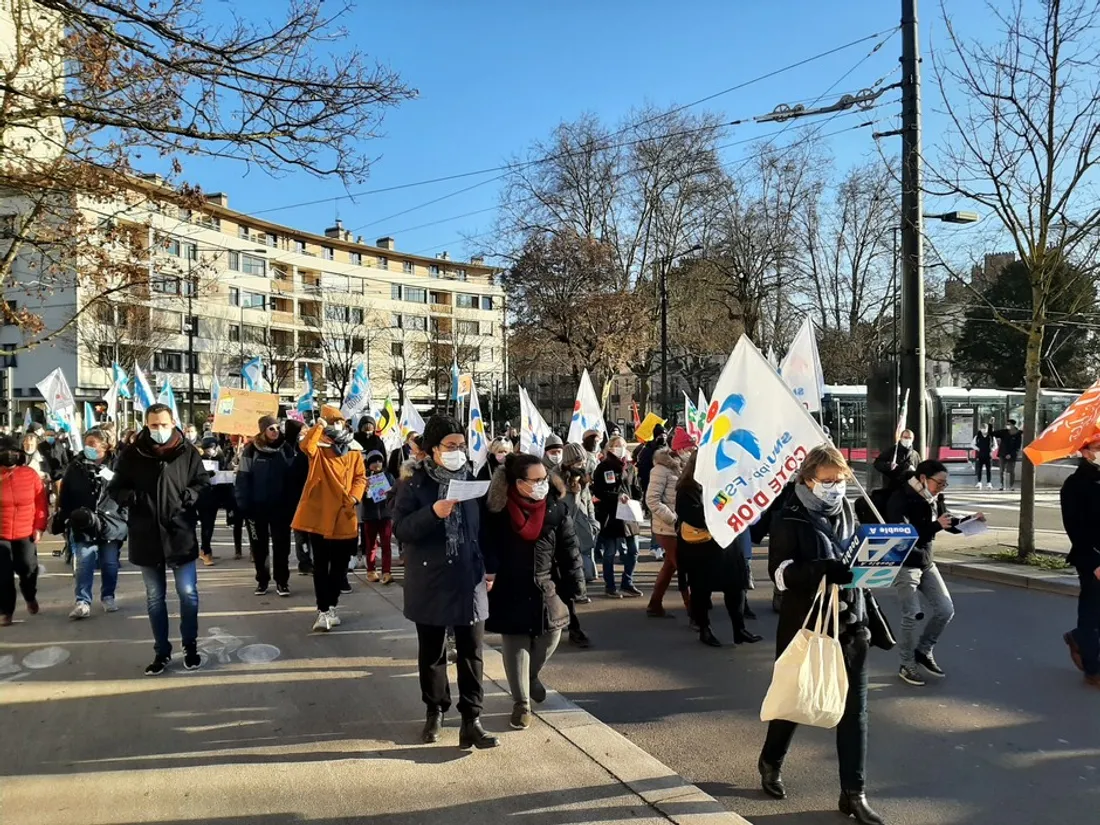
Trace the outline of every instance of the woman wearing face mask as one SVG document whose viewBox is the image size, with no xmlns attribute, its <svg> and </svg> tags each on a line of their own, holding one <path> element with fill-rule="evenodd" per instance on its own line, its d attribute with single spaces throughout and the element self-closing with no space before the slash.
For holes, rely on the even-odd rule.
<svg viewBox="0 0 1100 825">
<path fill-rule="evenodd" d="M 488 616 L 487 581 L 480 537 L 480 501 L 447 499 L 450 482 L 470 480 L 464 427 L 450 417 L 436 416 L 427 422 L 421 445 L 428 457 L 417 464 L 410 477 L 399 485 L 394 506 L 394 532 L 405 552 L 404 615 L 417 626 L 420 688 L 427 710 L 422 739 L 426 744 L 439 741 L 445 712 L 452 706 L 447 673 L 446 628 L 452 627 L 455 635 L 459 694 L 458 710 L 463 718 L 458 742 L 463 749 L 496 747 L 500 742 L 484 730 L 480 721 L 484 692 L 482 688 L 484 623 Z"/>
<path fill-rule="evenodd" d="M 48 506 L 46 488 L 37 472 L 25 464 L 25 455 L 11 436 L 1 436 L 0 441 L 0 626 L 11 626 L 16 603 L 15 577 L 17 577 L 29 614 L 34 615 L 39 612 L 37 597 L 38 562 L 36 545 L 47 524 Z"/>
<path fill-rule="evenodd" d="M 901 662 L 899 678 L 911 685 L 922 687 L 925 683 L 917 664 L 937 679 L 945 675 L 933 656 L 934 647 L 954 614 L 953 602 L 933 559 L 933 542 L 935 535 L 941 531 L 956 533 L 959 520 L 948 513 L 943 494 L 948 486 L 948 470 L 941 462 L 929 460 L 920 463 L 904 487 L 893 494 L 888 504 L 886 515 L 888 523 L 908 523 L 917 529 L 919 540 L 907 557 L 894 582 L 900 596 L 902 617 L 897 646 Z M 929 614 L 924 630 L 918 640 L 916 632 L 921 613 L 921 595 L 928 604 Z M 974 517 L 984 521 L 984 515 L 978 512 Z"/>
<path fill-rule="evenodd" d="M 212 481 L 201 493 L 196 507 L 200 522 L 200 556 L 205 566 L 213 566 L 215 562 L 212 547 L 212 541 L 218 513 L 221 509 L 226 512 L 227 523 L 232 526 L 235 559 L 242 559 L 243 535 L 243 519 L 238 517 L 234 489 L 234 480 L 214 484 L 217 473 L 233 471 L 232 458 L 219 444 L 215 436 L 205 436 L 197 447 L 201 455 L 204 467 Z"/>
<path fill-rule="evenodd" d="M 678 576 L 678 585 L 687 613 L 691 617 L 691 604 L 686 576 L 678 567 L 676 528 L 676 490 L 685 464 L 694 452 L 696 446 L 694 441 L 683 428 L 677 427 L 674 431 L 670 448 L 658 450 L 654 455 L 649 485 L 646 491 L 646 501 L 651 517 L 651 527 L 653 539 L 664 551 L 663 565 L 657 576 L 647 609 L 648 617 L 664 618 L 673 616 L 663 608 L 663 598 L 674 576 Z"/>
<path fill-rule="evenodd" d="M 562 629 L 569 624 L 569 612 L 563 600 L 584 593 L 583 572 L 573 527 L 563 500 L 565 486 L 557 475 L 549 472 L 534 455 L 512 455 L 494 476 L 487 499 L 488 515 L 484 526 L 487 572 L 493 583 L 489 596 L 489 617 L 485 629 L 502 635 L 504 665 L 513 700 L 512 729 L 528 729 L 531 721 L 531 701 L 542 703 L 547 693 L 538 676 L 559 643 Z"/>
<path fill-rule="evenodd" d="M 348 562 L 355 553 L 359 535 L 358 507 L 367 489 L 367 478 L 361 450 L 346 427 L 342 413 L 334 406 L 322 406 L 320 420 L 306 434 L 300 445 L 309 462 L 308 475 L 291 528 L 306 533 L 313 557 L 313 580 L 318 612 L 312 630 L 326 632 L 342 623 L 336 611 L 341 590 L 347 576 Z"/>
<path fill-rule="evenodd" d="M 505 460 L 509 455 L 513 454 L 513 450 L 511 442 L 504 438 L 496 438 L 491 443 L 489 449 L 489 456 L 486 464 L 478 474 L 478 481 L 490 481 L 497 470 L 501 468 Z"/>
<path fill-rule="evenodd" d="M 777 635 L 776 657 L 784 651 L 807 619 L 821 580 L 840 586 L 852 582 L 853 575 L 842 559 L 855 534 L 856 524 L 853 508 L 846 498 L 846 481 L 852 476 L 844 457 L 829 443 L 811 449 L 799 470 L 795 490 L 772 521 L 769 544 L 769 572 L 783 595 Z M 838 804 L 840 812 L 863 825 L 882 825 L 883 819 L 869 807 L 865 794 L 865 776 L 867 733 L 867 656 L 871 639 L 862 589 L 842 589 L 838 638 L 842 646 L 849 683 L 845 711 L 836 731 L 841 793 Z M 791 721 L 771 720 L 758 764 L 764 792 L 780 800 L 787 796 L 780 771 L 798 726 Z"/>
<path fill-rule="evenodd" d="M 101 601 L 104 611 L 109 613 L 117 611 L 115 595 L 117 585 L 121 547 L 127 536 L 126 511 L 106 494 L 107 484 L 113 476 L 113 458 L 104 435 L 94 428 L 85 434 L 82 454 L 70 463 L 62 480 L 57 516 L 65 526 L 73 556 L 73 572 L 75 591 L 75 606 L 68 616 L 76 621 L 90 616 L 95 569 L 101 570 Z"/>
<path fill-rule="evenodd" d="M 636 541 L 632 533 L 637 527 L 633 522 L 630 526 L 617 517 L 618 505 L 632 499 L 640 499 L 641 493 L 636 472 L 627 459 L 626 441 L 620 436 L 612 436 L 608 442 L 607 455 L 597 467 L 592 486 L 592 494 L 596 504 L 596 513 L 601 525 L 600 534 L 600 545 L 602 552 L 606 595 L 610 598 L 641 597 L 643 592 L 634 585 L 633 576 L 638 556 Z M 623 558 L 622 589 L 616 587 L 614 564 L 617 551 Z"/>
</svg>

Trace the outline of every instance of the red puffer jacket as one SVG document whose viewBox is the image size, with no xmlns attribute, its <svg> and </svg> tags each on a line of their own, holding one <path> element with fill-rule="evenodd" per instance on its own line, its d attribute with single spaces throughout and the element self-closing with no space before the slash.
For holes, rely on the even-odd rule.
<svg viewBox="0 0 1100 825">
<path fill-rule="evenodd" d="M 0 469 L 0 539 L 8 541 L 30 537 L 34 531 L 46 531 L 48 515 L 48 501 L 46 489 L 37 473 L 27 465 Z"/>
</svg>

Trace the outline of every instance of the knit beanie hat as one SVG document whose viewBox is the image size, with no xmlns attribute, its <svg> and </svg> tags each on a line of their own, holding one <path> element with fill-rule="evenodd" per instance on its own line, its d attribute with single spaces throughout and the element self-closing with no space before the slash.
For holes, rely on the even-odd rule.
<svg viewBox="0 0 1100 825">
<path fill-rule="evenodd" d="M 320 417 L 330 424 L 340 421 L 341 422 L 345 420 L 345 419 L 339 408 L 333 405 L 327 404 L 321 407 Z"/>
<path fill-rule="evenodd" d="M 564 446 L 562 461 L 563 467 L 585 462 L 587 459 L 587 453 L 581 444 L 570 443 Z"/>
<path fill-rule="evenodd" d="M 435 415 L 427 422 L 422 440 L 422 450 L 430 455 L 435 447 L 439 446 L 446 437 L 455 434 L 465 434 L 465 429 L 453 418 L 443 415 Z"/>
<path fill-rule="evenodd" d="M 278 426 L 278 420 L 275 416 L 265 415 L 260 418 L 258 422 L 259 431 L 261 434 L 265 432 L 269 426 Z"/>
</svg>

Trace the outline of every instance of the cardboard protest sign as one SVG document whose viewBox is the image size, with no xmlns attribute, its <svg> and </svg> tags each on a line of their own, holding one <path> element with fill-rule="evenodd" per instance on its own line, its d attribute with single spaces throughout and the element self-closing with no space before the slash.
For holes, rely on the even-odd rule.
<svg viewBox="0 0 1100 825">
<path fill-rule="evenodd" d="M 212 431 L 216 433 L 234 435 L 252 436 L 258 432 L 258 421 L 262 416 L 278 416 L 279 401 L 278 396 L 274 394 L 222 387 L 216 403 Z"/>
</svg>

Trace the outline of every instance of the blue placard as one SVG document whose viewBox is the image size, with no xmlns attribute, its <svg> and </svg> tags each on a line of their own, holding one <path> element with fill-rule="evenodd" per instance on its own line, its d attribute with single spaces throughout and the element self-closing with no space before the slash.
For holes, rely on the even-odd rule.
<svg viewBox="0 0 1100 825">
<path fill-rule="evenodd" d="M 918 532 L 913 526 L 904 524 L 869 524 L 860 526 L 851 547 L 844 560 L 851 568 L 855 579 L 848 587 L 883 588 L 892 586 L 899 570 L 918 539 Z"/>
</svg>

